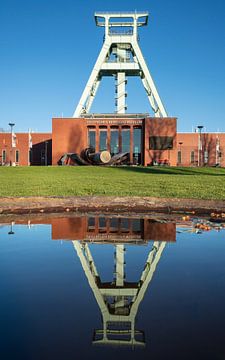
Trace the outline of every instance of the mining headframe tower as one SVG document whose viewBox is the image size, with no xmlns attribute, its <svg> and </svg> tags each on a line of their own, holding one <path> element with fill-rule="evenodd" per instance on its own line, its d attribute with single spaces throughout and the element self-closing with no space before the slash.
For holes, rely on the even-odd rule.
<svg viewBox="0 0 225 360">
<path fill-rule="evenodd" d="M 158 92 L 139 45 L 139 39 L 138 28 L 148 25 L 148 11 L 136 12 L 95 12 L 95 25 L 104 28 L 104 41 L 100 52 L 74 113 L 72 118 L 61 118 L 53 119 L 53 164 L 59 163 L 63 164 L 70 163 L 86 165 L 91 164 L 112 164 L 148 165 L 158 162 L 175 165 L 176 161 L 176 118 L 169 118 Z M 129 77 L 140 77 L 147 94 L 152 114 L 140 113 L 131 114 L 127 113 L 126 97 L 127 99 L 126 85 Z M 90 112 L 94 100 L 103 77 L 113 77 L 115 81 L 115 112 L 111 114 L 95 114 Z"/>
</svg>

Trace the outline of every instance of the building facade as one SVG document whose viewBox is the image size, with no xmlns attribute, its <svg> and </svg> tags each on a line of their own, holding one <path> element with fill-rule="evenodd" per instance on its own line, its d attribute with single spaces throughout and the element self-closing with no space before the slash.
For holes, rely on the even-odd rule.
<svg viewBox="0 0 225 360">
<path fill-rule="evenodd" d="M 177 133 L 177 166 L 218 166 L 225 167 L 225 133 Z"/>
<path fill-rule="evenodd" d="M 52 161 L 52 133 L 18 133 L 0 132 L 0 165 L 5 166 L 10 166 L 8 165 L 17 166 L 42 165 L 51 165 Z"/>
<path fill-rule="evenodd" d="M 9 132 L 0 132 L 0 165 L 7 166 L 11 165 L 16 166 L 43 165 L 57 165 L 61 157 L 67 153 L 75 153 L 81 155 L 86 148 L 91 147 L 97 152 L 107 150 L 113 156 L 120 153 L 128 153 L 128 158 L 127 163 L 131 165 L 141 165 L 145 166 L 156 165 L 185 166 L 218 166 L 225 167 L 225 133 L 176 133 L 176 118 L 154 118 L 137 116 L 135 117 L 123 116 L 122 118 L 116 117 L 99 117 L 89 118 L 54 118 L 52 121 L 52 133 L 20 133 L 12 134 Z"/>
<path fill-rule="evenodd" d="M 120 117 L 111 115 L 107 116 L 97 116 L 82 118 L 54 118 L 52 121 L 52 164 L 57 165 L 61 157 L 67 153 L 74 153 L 81 155 L 84 150 L 89 147 L 93 148 L 95 152 L 107 151 L 112 155 L 128 153 L 128 157 L 127 164 L 140 165 L 152 165 L 161 162 L 175 166 L 177 161 L 177 157 L 176 150 L 177 146 L 176 133 L 176 118 L 154 118 L 139 116 L 140 115 L 133 116 L 129 115 Z"/>
</svg>

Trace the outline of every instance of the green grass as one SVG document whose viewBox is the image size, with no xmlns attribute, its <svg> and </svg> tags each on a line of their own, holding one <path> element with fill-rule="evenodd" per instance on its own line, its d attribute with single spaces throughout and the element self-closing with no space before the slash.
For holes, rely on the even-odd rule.
<svg viewBox="0 0 225 360">
<path fill-rule="evenodd" d="M 183 168 L 161 167 L 87 167 L 0 167 L 0 196 L 66 196 L 89 195 L 138 196 L 146 196 L 180 198 L 215 199 L 225 199 L 225 169 L 219 168 Z"/>
</svg>

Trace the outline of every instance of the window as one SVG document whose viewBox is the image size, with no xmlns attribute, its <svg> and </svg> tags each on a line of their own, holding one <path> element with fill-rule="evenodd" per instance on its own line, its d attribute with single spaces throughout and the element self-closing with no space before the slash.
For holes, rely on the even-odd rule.
<svg viewBox="0 0 225 360">
<path fill-rule="evenodd" d="M 132 219 L 132 229 L 133 233 L 139 233 L 141 230 L 141 226 L 142 220 L 140 219 Z"/>
<path fill-rule="evenodd" d="M 106 233 L 107 229 L 106 228 L 106 218 L 100 217 L 99 220 L 99 233 Z"/>
<path fill-rule="evenodd" d="M 154 150 L 162 150 L 173 149 L 173 137 L 165 136 L 151 136 L 149 139 L 149 149 Z"/>
<path fill-rule="evenodd" d="M 16 150 L 15 155 L 15 162 L 18 163 L 19 161 L 19 150 Z"/>
<path fill-rule="evenodd" d="M 118 230 L 118 218 L 114 218 L 110 219 L 110 233 L 116 233 Z"/>
<path fill-rule="evenodd" d="M 99 150 L 102 151 L 107 150 L 107 128 L 100 128 L 100 143 Z"/>
<path fill-rule="evenodd" d="M 123 128 L 122 131 L 122 152 L 126 152 L 130 153 L 130 129 L 128 128 Z"/>
<path fill-rule="evenodd" d="M 139 165 L 140 165 L 142 160 L 141 157 L 141 151 L 142 143 L 141 139 L 142 135 L 142 129 L 140 128 L 134 128 L 133 135 L 133 160 L 134 164 Z"/>
<path fill-rule="evenodd" d="M 118 129 L 114 128 L 111 128 L 110 131 L 110 149 L 111 155 L 113 155 L 119 153 L 119 133 Z"/>
<path fill-rule="evenodd" d="M 88 227 L 87 231 L 90 232 L 95 232 L 95 218 L 94 217 L 90 217 L 89 219 L 88 217 Z"/>
<path fill-rule="evenodd" d="M 2 153 L 2 163 L 5 163 L 6 161 L 6 150 L 3 150 Z"/>
<path fill-rule="evenodd" d="M 88 131 L 88 146 L 94 149 L 95 151 L 96 149 L 96 132 L 94 128 L 89 128 Z"/>
<path fill-rule="evenodd" d="M 178 158 L 177 159 L 178 164 L 181 164 L 182 160 L 182 155 L 180 149 L 177 154 Z"/>
<path fill-rule="evenodd" d="M 129 228 L 130 222 L 129 224 L 129 219 L 125 218 L 122 218 L 121 221 L 121 229 L 120 229 L 122 233 L 129 233 Z"/>
<path fill-rule="evenodd" d="M 190 160 L 191 164 L 194 164 L 195 162 L 195 152 L 192 150 L 190 154 Z"/>
</svg>

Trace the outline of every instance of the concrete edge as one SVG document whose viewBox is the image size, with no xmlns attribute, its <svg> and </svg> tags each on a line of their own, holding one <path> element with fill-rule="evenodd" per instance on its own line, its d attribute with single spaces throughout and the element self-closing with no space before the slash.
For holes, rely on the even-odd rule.
<svg viewBox="0 0 225 360">
<path fill-rule="evenodd" d="M 190 199 L 163 198 L 145 197 L 126 197 L 104 196 L 88 196 L 66 197 L 49 197 L 5 197 L 0 198 L 0 214 L 19 214 L 42 213 L 82 212 L 99 212 L 134 213 L 159 212 L 169 214 L 173 212 L 177 212 L 201 214 L 209 214 L 212 212 L 225 212 L 225 200 L 212 200 Z"/>
</svg>

